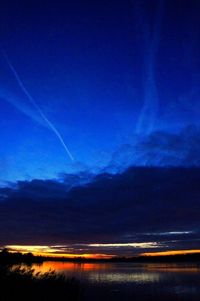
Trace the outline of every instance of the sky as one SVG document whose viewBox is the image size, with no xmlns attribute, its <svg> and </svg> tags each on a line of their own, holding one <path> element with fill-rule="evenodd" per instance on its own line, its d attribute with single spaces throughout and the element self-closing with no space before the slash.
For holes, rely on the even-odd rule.
<svg viewBox="0 0 200 301">
<path fill-rule="evenodd" d="M 196 0 L 115 0 L 33 1 L 1 1 L 0 8 L 0 133 L 1 137 L 0 160 L 0 246 L 39 246 L 54 253 L 119 255 L 129 256 L 148 252 L 198 249 L 200 227 L 199 223 L 200 191 L 198 187 L 200 176 L 200 103 L 199 99 L 200 93 L 200 24 L 199 15 L 200 3 Z"/>
</svg>

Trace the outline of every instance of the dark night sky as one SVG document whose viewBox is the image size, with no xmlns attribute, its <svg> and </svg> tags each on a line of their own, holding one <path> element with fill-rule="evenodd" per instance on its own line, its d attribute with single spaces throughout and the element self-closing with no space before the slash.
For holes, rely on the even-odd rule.
<svg viewBox="0 0 200 301">
<path fill-rule="evenodd" d="M 200 21 L 199 16 L 200 2 L 196 0 L 127 0 L 123 1 L 109 0 L 93 1 L 89 0 L 59 1 L 0 1 L 0 132 L 1 136 L 0 157 L 0 229 L 1 245 L 8 244 L 66 244 L 114 243 L 156 242 L 158 249 L 185 249 L 198 248 L 199 234 L 200 190 L 198 186 L 200 178 L 200 131 L 199 127 L 200 105 Z M 105 252 L 130 254 L 134 249 L 124 248 L 116 250 L 100 249 Z M 140 248 L 135 247 L 133 252 L 139 252 Z M 67 147 L 74 160 L 66 152 Z"/>
</svg>

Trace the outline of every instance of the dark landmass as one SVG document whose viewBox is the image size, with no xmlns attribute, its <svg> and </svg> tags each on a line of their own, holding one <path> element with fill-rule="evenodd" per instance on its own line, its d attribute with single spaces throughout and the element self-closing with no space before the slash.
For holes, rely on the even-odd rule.
<svg viewBox="0 0 200 301">
<path fill-rule="evenodd" d="M 116 262 L 145 263 L 157 262 L 157 263 L 161 262 L 166 263 L 170 262 L 174 263 L 183 262 L 200 262 L 200 255 L 199 253 L 195 253 L 193 254 L 174 255 L 158 256 L 141 256 L 126 258 L 128 257 L 115 257 L 107 259 L 87 258 L 79 257 L 74 258 L 58 257 L 39 257 L 38 259 L 42 261 L 55 261 L 70 262 L 97 263 L 109 263 Z"/>
<path fill-rule="evenodd" d="M 44 258 L 40 256 L 35 256 L 31 253 L 21 254 L 23 253 L 18 252 L 12 253 L 7 250 L 8 249 L 3 249 L 0 253 L 0 265 L 10 265 L 23 263 L 30 264 L 30 265 L 33 263 L 42 263 L 44 260 Z"/>
</svg>

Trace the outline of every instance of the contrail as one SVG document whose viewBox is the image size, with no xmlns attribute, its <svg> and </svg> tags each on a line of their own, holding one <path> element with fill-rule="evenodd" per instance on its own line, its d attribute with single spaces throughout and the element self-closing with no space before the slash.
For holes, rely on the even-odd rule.
<svg viewBox="0 0 200 301">
<path fill-rule="evenodd" d="M 61 135 L 54 125 L 52 123 L 45 115 L 34 99 L 30 94 L 24 85 L 17 72 L 12 64 L 9 59 L 8 56 L 2 48 L 1 51 L 7 62 L 9 67 L 14 75 L 20 87 L 29 100 L 36 109 L 42 118 L 47 124 L 48 126 L 54 133 L 57 137 L 61 144 L 64 148 L 69 157 L 73 162 L 74 160 L 74 158 L 66 145 Z"/>
<path fill-rule="evenodd" d="M 138 1 L 136 1 L 138 13 L 136 17 L 139 24 L 143 39 L 145 54 L 144 52 L 145 58 L 145 74 L 144 97 L 144 102 L 139 118 L 136 128 L 137 134 L 147 134 L 153 130 L 155 120 L 158 110 L 159 102 L 156 83 L 155 76 L 155 61 L 159 43 L 161 27 L 161 19 L 163 14 L 164 6 L 164 0 L 160 0 L 158 3 L 157 10 L 151 36 L 150 31 L 148 24 L 145 19 L 144 12 L 142 5 L 144 6 L 144 2 L 141 3 L 141 0 Z"/>
</svg>

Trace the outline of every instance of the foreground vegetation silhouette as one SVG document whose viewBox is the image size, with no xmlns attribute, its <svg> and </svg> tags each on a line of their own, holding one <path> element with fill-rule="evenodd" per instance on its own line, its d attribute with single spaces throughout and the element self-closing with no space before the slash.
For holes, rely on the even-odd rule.
<svg viewBox="0 0 200 301">
<path fill-rule="evenodd" d="M 15 268 L 10 266 L 0 264 L 0 284 L 1 288 L 0 293 L 0 301 L 21 300 L 21 301 L 30 300 L 30 301 L 35 300 L 47 300 L 51 301 L 56 300 L 63 300 L 74 301 L 79 300 L 80 290 L 79 284 L 77 280 L 73 278 L 67 280 L 64 275 L 51 271 L 44 273 L 34 273 L 34 270 L 30 268 L 29 269 L 20 267 L 20 266 Z"/>
<path fill-rule="evenodd" d="M 35 257 L 31 253 L 25 254 L 17 253 L 13 254 L 4 249 L 0 254 L 0 301 L 20 300 L 21 301 L 30 300 L 45 301 L 62 300 L 75 301 L 79 300 L 80 296 L 80 286 L 78 280 L 73 278 L 67 279 L 64 275 L 56 273 L 55 271 L 51 271 L 44 273 L 35 273 L 33 268 L 32 270 L 30 265 L 34 262 L 40 263 L 42 262 L 41 258 Z M 22 267 L 22 263 L 26 264 L 25 268 Z"/>
</svg>

